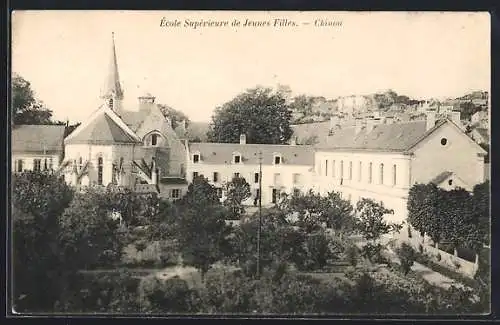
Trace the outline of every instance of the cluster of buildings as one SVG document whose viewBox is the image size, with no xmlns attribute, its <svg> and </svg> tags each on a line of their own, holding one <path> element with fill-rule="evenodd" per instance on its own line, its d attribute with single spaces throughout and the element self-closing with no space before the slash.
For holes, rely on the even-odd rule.
<svg viewBox="0 0 500 325">
<path fill-rule="evenodd" d="M 127 187 L 139 192 L 154 192 L 163 197 L 175 200 L 183 196 L 193 178 L 202 175 L 219 190 L 221 200 L 224 196 L 224 184 L 235 177 L 244 177 L 252 189 L 252 196 L 247 203 L 255 204 L 260 195 L 263 205 L 276 203 L 282 193 L 311 190 L 321 193 L 337 191 L 353 203 L 363 197 L 381 201 L 395 212 L 392 218 L 402 221 L 406 218 L 406 203 L 409 189 L 413 184 L 433 182 L 446 188 L 462 187 L 469 189 L 485 180 L 484 161 L 487 152 L 466 135 L 460 124 L 460 117 L 453 113 L 448 116 L 440 117 L 432 110 L 426 112 L 426 119 L 401 122 L 387 116 L 374 115 L 356 118 L 351 124 L 342 123 L 341 117 L 335 116 L 328 122 L 328 132 L 322 135 L 322 141 L 314 145 L 298 144 L 295 138 L 287 145 L 246 144 L 246 136 L 242 133 L 239 144 L 190 142 L 184 125 L 174 129 L 169 118 L 163 115 L 151 94 L 145 94 L 137 99 L 137 106 L 133 111 L 123 108 L 124 92 L 120 83 L 114 43 L 113 42 L 111 63 L 102 95 L 103 105 L 96 110 L 71 133 L 64 138 L 64 126 L 16 126 L 12 132 L 12 172 L 20 172 L 26 170 L 53 170 L 74 187 L 117 185 Z"/>
</svg>

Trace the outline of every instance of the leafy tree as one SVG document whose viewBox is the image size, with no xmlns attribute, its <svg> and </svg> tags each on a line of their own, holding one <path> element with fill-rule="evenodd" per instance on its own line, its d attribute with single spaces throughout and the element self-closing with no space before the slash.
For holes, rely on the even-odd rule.
<svg viewBox="0 0 500 325">
<path fill-rule="evenodd" d="M 306 193 L 294 193 L 289 199 L 285 207 L 288 213 L 296 213 L 298 218 L 298 225 L 304 228 L 305 232 L 311 232 L 317 230 L 324 224 L 328 227 L 338 231 L 350 229 L 353 223 L 353 215 L 352 217 L 353 208 L 349 201 L 342 199 L 339 193 L 335 192 L 329 192 L 325 197 L 310 190 Z"/>
<path fill-rule="evenodd" d="M 52 124 L 51 117 L 52 119 L 52 111 L 44 107 L 42 103 L 36 99 L 33 91 L 30 82 L 15 73 L 12 79 L 11 89 L 12 93 L 12 121 L 14 125 L 27 124 Z"/>
<path fill-rule="evenodd" d="M 123 248 L 126 243 L 119 225 L 119 221 L 111 218 L 112 210 L 110 202 L 110 192 L 95 188 L 89 188 L 87 191 L 76 194 L 73 200 L 69 206 L 64 212 L 60 218 L 60 223 L 61 231 L 59 234 L 59 240 L 63 254 L 67 267 L 77 269 L 107 265 L 120 260 Z M 111 202 L 114 204 L 120 204 L 117 202 Z"/>
<path fill-rule="evenodd" d="M 47 173 L 26 172 L 12 176 L 12 192 L 13 276 L 13 289 L 14 309 L 19 312 L 26 311 L 47 311 L 52 310 L 54 304 L 57 300 L 65 282 L 64 267 L 59 255 L 59 245 L 57 238 L 59 231 L 58 218 L 69 204 L 73 196 L 73 191 L 65 182 L 52 174 Z"/>
<path fill-rule="evenodd" d="M 290 126 L 291 113 L 284 97 L 280 92 L 275 92 L 270 88 L 262 88 L 258 87 L 246 91 L 230 101 L 217 108 L 214 115 L 207 135 L 210 142 L 238 143 L 241 134 L 245 134 L 247 143 L 274 144 L 284 144 L 288 142 L 293 132 Z"/>
<path fill-rule="evenodd" d="M 416 252 L 414 250 L 409 244 L 405 243 L 404 243 L 397 249 L 397 253 L 400 260 L 402 269 L 405 275 L 410 271 L 415 261 L 416 256 Z"/>
<path fill-rule="evenodd" d="M 384 217 L 385 215 L 394 213 L 393 211 L 384 207 L 383 202 L 378 203 L 371 199 L 363 198 L 357 202 L 356 209 L 357 217 L 356 224 L 356 228 L 368 243 L 364 246 L 363 251 L 365 255 L 369 260 L 373 261 L 373 258 L 378 258 L 382 247 L 379 241 L 382 236 L 401 229 L 402 225 L 387 222 Z"/>
<path fill-rule="evenodd" d="M 422 234 L 429 234 L 434 242 L 439 243 L 442 238 L 447 221 L 441 217 L 441 209 L 442 205 L 440 201 L 442 197 L 442 189 L 438 188 L 435 184 L 431 183 L 427 184 L 416 184 L 410 188 L 407 205 L 408 209 L 408 221 L 411 225 L 414 228 Z"/>
<path fill-rule="evenodd" d="M 158 106 L 161 111 L 165 117 L 167 117 L 172 121 L 172 125 L 174 129 L 183 121 L 186 121 L 186 126 L 188 126 L 190 121 L 188 117 L 182 112 L 173 108 L 163 104 L 159 104 Z"/>
<path fill-rule="evenodd" d="M 489 180 L 484 182 L 473 187 L 473 208 L 474 212 L 478 214 L 479 231 L 484 235 L 483 240 L 485 244 L 489 244 L 490 230 L 491 221 L 490 208 L 490 196 L 491 192 L 490 188 L 490 184 Z"/>
<path fill-rule="evenodd" d="M 242 203 L 251 196 L 250 186 L 243 177 L 235 177 L 229 182 L 225 185 L 226 197 L 224 204 L 230 211 L 230 219 L 239 220 L 244 213 L 245 213 L 245 209 Z"/>
<path fill-rule="evenodd" d="M 195 178 L 188 188 L 188 192 L 182 199 L 178 201 L 178 213 L 175 231 L 176 231 L 176 238 L 182 250 L 184 261 L 200 270 L 203 278 L 211 265 L 222 258 L 223 253 L 227 246 L 230 229 L 225 223 L 225 211 L 220 202 L 215 188 L 203 177 L 200 176 Z"/>
</svg>

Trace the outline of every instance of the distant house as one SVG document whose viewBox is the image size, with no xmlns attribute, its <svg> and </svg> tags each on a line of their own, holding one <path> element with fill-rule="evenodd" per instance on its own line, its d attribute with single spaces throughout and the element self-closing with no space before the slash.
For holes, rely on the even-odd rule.
<svg viewBox="0 0 500 325">
<path fill-rule="evenodd" d="M 40 171 L 47 170 L 56 170 L 59 166 L 63 157 L 64 152 L 63 145 L 65 129 L 65 125 L 19 125 L 12 128 L 12 172 L 20 172 L 28 170 Z"/>
</svg>

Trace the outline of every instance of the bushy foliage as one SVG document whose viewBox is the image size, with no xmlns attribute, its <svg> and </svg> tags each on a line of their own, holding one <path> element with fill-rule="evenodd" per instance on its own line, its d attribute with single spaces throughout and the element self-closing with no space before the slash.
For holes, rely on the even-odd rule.
<svg viewBox="0 0 500 325">
<path fill-rule="evenodd" d="M 232 220 L 238 220 L 245 214 L 245 209 L 242 203 L 246 200 L 251 196 L 250 186 L 243 177 L 235 177 L 229 182 L 225 186 L 226 194 L 226 198 L 224 202 L 224 206 L 228 207 L 229 213 L 228 218 Z"/>
<path fill-rule="evenodd" d="M 402 269 L 405 275 L 409 272 L 415 261 L 415 256 L 416 252 L 414 250 L 409 244 L 405 243 L 403 243 L 396 251 L 398 256 L 400 260 Z"/>
<path fill-rule="evenodd" d="M 13 287 L 14 307 L 17 312 L 51 310 L 65 281 L 65 277 L 63 273 L 65 266 L 60 256 L 59 243 L 57 239 L 60 230 L 58 219 L 70 202 L 73 196 L 73 191 L 61 179 L 50 173 L 23 172 L 12 177 L 12 212 L 13 226 L 12 230 L 13 260 Z"/>
<path fill-rule="evenodd" d="M 209 131 L 207 135 L 210 142 L 238 143 L 241 134 L 246 134 L 247 143 L 274 144 L 285 144 L 290 138 L 293 132 L 290 126 L 291 112 L 285 98 L 281 92 L 276 92 L 269 88 L 256 87 L 245 92 L 219 107 L 217 107 L 213 116 Z"/>
</svg>

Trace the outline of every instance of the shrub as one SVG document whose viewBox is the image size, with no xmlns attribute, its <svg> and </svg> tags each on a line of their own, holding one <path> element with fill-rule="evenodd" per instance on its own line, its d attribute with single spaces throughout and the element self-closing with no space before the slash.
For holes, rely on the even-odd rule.
<svg viewBox="0 0 500 325">
<path fill-rule="evenodd" d="M 413 248 L 409 245 L 405 243 L 403 243 L 400 248 L 397 249 L 397 254 L 400 260 L 402 269 L 405 275 L 409 272 L 415 260 L 415 252 Z"/>
<path fill-rule="evenodd" d="M 346 249 L 345 252 L 345 256 L 350 265 L 351 265 L 354 267 L 357 265 L 358 261 L 359 254 L 359 250 L 357 246 L 353 245 L 349 245 Z"/>
<path fill-rule="evenodd" d="M 192 304 L 194 292 L 188 287 L 187 281 L 176 277 L 165 280 L 160 280 L 154 277 L 149 277 L 142 280 L 139 289 L 139 294 L 141 301 L 141 305 L 143 308 L 143 312 L 158 313 L 165 313 L 163 312 L 176 313 L 188 312 L 197 308 Z"/>
</svg>

